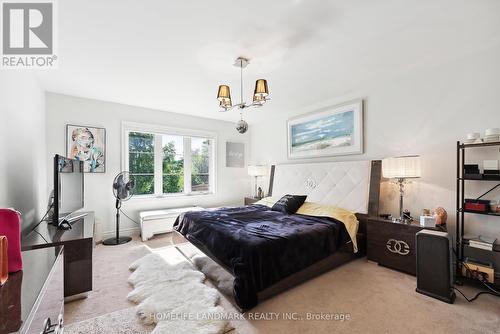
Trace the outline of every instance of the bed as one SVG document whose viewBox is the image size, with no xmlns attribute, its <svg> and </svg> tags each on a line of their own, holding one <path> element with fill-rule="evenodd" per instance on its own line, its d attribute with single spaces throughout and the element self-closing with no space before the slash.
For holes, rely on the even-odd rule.
<svg viewBox="0 0 500 334">
<path fill-rule="evenodd" d="M 232 290 L 230 299 L 241 312 L 250 309 L 260 302 L 304 281 L 366 254 L 366 220 L 368 216 L 378 214 L 381 171 L 381 161 L 351 161 L 349 162 L 333 162 L 277 165 L 271 167 L 269 194 L 275 197 L 291 194 L 307 195 L 307 202 L 319 203 L 343 208 L 355 213 L 360 226 L 354 236 L 351 231 L 347 231 L 345 224 L 331 217 L 296 214 L 289 215 L 274 211 L 262 204 L 183 213 L 178 217 L 174 226 L 174 240 L 177 245 L 188 242 L 210 259 L 227 274 L 231 277 Z"/>
</svg>

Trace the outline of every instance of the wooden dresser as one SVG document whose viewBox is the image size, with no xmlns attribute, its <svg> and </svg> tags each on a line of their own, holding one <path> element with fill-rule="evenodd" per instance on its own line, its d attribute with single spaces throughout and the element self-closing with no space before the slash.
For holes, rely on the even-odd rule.
<svg viewBox="0 0 500 334">
<path fill-rule="evenodd" d="M 0 333 L 22 333 L 33 334 L 62 333 L 64 328 L 63 316 L 64 312 L 64 300 L 63 247 L 49 247 L 41 249 L 22 251 L 23 265 L 23 270 L 9 275 L 9 279 L 4 286 L 0 287 Z"/>
<path fill-rule="evenodd" d="M 412 275 L 416 275 L 416 256 L 415 237 L 416 233 L 425 228 L 416 223 L 407 224 L 397 223 L 379 218 L 369 218 L 367 224 L 367 259 L 371 261 L 376 262 L 381 265 L 407 273 Z"/>
</svg>

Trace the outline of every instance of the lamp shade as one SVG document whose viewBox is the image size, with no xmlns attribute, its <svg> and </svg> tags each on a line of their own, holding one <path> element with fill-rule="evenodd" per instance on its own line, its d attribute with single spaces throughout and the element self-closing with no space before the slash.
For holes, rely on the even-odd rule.
<svg viewBox="0 0 500 334">
<path fill-rule="evenodd" d="M 229 86 L 225 85 L 220 85 L 218 89 L 217 99 L 222 102 L 222 101 L 226 101 L 231 99 Z"/>
<path fill-rule="evenodd" d="M 248 175 L 253 176 L 262 176 L 266 175 L 267 171 L 267 170 L 266 166 L 262 165 L 252 165 L 248 166 Z"/>
<path fill-rule="evenodd" d="M 225 109 L 223 110 L 225 111 L 233 106 L 232 105 L 231 99 L 225 99 L 221 101 L 220 102 L 220 107 Z"/>
<path fill-rule="evenodd" d="M 400 157 L 395 157 L 384 159 L 382 161 L 382 170 L 384 178 L 417 178 L 421 177 L 421 165 L 420 156 L 404 156 Z"/>
<path fill-rule="evenodd" d="M 253 103 L 256 105 L 262 105 L 266 102 L 266 98 L 263 96 L 261 96 L 257 94 L 255 94 L 253 98 Z"/>
<path fill-rule="evenodd" d="M 255 85 L 254 96 L 266 97 L 269 93 L 267 82 L 265 79 L 258 79 Z"/>
</svg>

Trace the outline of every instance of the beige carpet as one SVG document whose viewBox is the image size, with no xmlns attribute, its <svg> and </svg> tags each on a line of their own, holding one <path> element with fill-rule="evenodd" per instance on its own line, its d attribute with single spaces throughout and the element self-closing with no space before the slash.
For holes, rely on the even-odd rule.
<svg viewBox="0 0 500 334">
<path fill-rule="evenodd" d="M 415 292 L 415 278 L 368 262 L 364 259 L 360 259 L 324 274 L 259 305 L 251 312 L 296 312 L 303 316 L 308 312 L 331 313 L 350 313 L 351 321 L 263 321 L 241 322 L 233 324 L 238 332 L 243 333 L 391 333 L 500 333 L 500 298 L 492 296 L 482 296 L 472 304 L 468 304 L 463 298 L 459 297 L 453 306 Z M 471 295 L 475 290 L 468 288 L 463 288 Z"/>
<path fill-rule="evenodd" d="M 360 259 L 318 277 L 261 304 L 245 315 L 247 320 L 232 321 L 236 333 L 402 333 L 500 333 L 500 299 L 489 295 L 482 296 L 470 305 L 460 295 L 454 305 L 450 305 L 419 294 L 415 292 L 415 278 L 368 262 L 364 259 Z M 87 299 L 72 302 L 65 305 L 65 321 L 69 324 L 97 317 L 120 310 L 127 310 L 118 313 L 119 318 L 134 314 L 128 309 L 134 305 L 126 301 L 126 295 L 132 290 L 127 282 L 129 264 L 149 252 L 148 247 L 157 248 L 171 244 L 169 236 L 163 236 L 152 240 L 145 245 L 136 238 L 129 244 L 113 247 L 97 246 L 95 250 L 94 263 L 94 290 Z M 308 313 L 328 315 L 335 314 L 349 314 L 350 320 L 341 321 L 329 320 L 306 320 Z M 117 315 L 113 314 L 83 324 L 97 323 L 99 327 L 109 318 L 111 324 Z M 468 287 L 462 287 L 463 291 L 471 296 L 478 290 Z M 236 310 L 224 299 L 222 305 L 230 312 Z M 254 319 L 265 316 L 281 319 L 273 321 L 261 319 Z M 282 320 L 286 315 L 303 320 Z M 136 319 L 131 319 L 123 324 L 130 327 Z M 113 333 L 118 333 L 119 327 L 113 327 Z M 90 333 L 99 333 L 99 331 L 86 331 Z M 254 320 L 247 319 L 252 316 Z"/>
<path fill-rule="evenodd" d="M 139 323 L 136 318 L 135 313 L 135 307 L 132 307 L 106 314 L 86 320 L 70 324 L 65 326 L 65 333 L 70 334 L 98 334 L 102 333 L 125 334 L 148 334 L 153 330 L 154 326 L 147 326 Z"/>
</svg>

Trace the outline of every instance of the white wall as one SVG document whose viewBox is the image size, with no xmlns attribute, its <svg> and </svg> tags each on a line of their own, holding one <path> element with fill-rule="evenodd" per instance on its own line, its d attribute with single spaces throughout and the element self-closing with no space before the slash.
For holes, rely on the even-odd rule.
<svg viewBox="0 0 500 334">
<path fill-rule="evenodd" d="M 46 163 L 49 167 L 48 178 L 52 181 L 51 170 L 51 158 L 55 153 L 66 154 L 65 139 L 66 124 L 72 124 L 104 127 L 106 131 L 106 173 L 85 174 L 85 209 L 95 211 L 97 221 L 101 223 L 102 229 L 106 236 L 114 231 L 115 221 L 115 202 L 112 192 L 112 183 L 114 178 L 123 168 L 121 164 L 121 127 L 122 121 L 129 121 L 216 132 L 218 136 L 217 141 L 217 191 L 215 195 L 197 196 L 183 196 L 159 199 L 144 199 L 134 198 L 123 204 L 122 209 L 130 216 L 138 221 L 138 212 L 142 210 L 197 205 L 207 207 L 225 205 L 242 204 L 244 196 L 251 193 L 249 178 L 245 168 L 225 168 L 225 141 L 244 142 L 248 160 L 249 134 L 241 135 L 236 131 L 232 123 L 125 105 L 114 103 L 55 94 L 47 93 L 46 98 L 47 120 L 47 142 L 48 152 Z M 122 230 L 126 232 L 138 228 L 135 224 L 129 221 L 126 217 L 122 217 Z"/>
<path fill-rule="evenodd" d="M 472 131 L 483 132 L 485 128 L 500 127 L 500 107 L 498 101 L 500 86 L 500 45 L 488 45 L 482 50 L 470 53 L 454 61 L 437 62 L 433 59 L 427 59 L 386 80 L 361 85 L 345 96 L 335 97 L 317 105 L 294 110 L 287 117 L 303 114 L 324 106 L 333 105 L 357 98 L 363 98 L 365 102 L 365 154 L 318 160 L 344 160 L 377 159 L 399 155 L 420 154 L 423 161 L 423 177 L 409 186 L 405 206 L 417 217 L 422 209 L 443 206 L 448 212 L 451 225 L 455 222 L 456 154 L 456 141 L 464 138 L 467 133 Z M 288 163 L 297 161 L 287 160 L 287 142 L 286 117 L 282 117 L 251 125 L 251 156 L 254 163 Z M 500 239 L 500 220 L 495 217 L 472 216 L 468 216 L 470 232 L 493 235 Z M 397 188 L 387 182 L 383 187 L 382 212 L 398 213 Z M 500 159 L 497 149 L 483 149 L 477 159 L 470 155 L 469 162 L 480 162 L 484 159 Z M 470 195 L 477 196 L 491 184 L 472 185 Z M 488 198 L 500 200 L 500 188 Z"/>
<path fill-rule="evenodd" d="M 45 132 L 45 108 L 44 93 L 30 72 L 2 71 L 0 78 L 0 201 L 0 207 L 13 207 L 22 213 L 22 229 L 25 229 L 38 221 L 45 212 L 48 198 L 46 190 L 46 168 L 45 159 L 46 155 Z"/>
</svg>

